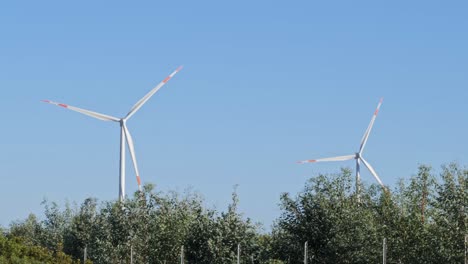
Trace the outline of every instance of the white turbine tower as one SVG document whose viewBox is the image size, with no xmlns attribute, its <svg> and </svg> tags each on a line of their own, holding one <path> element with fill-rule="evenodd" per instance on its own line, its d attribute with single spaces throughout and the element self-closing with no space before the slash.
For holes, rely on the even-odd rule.
<svg viewBox="0 0 468 264">
<path fill-rule="evenodd" d="M 75 111 L 104 121 L 109 121 L 118 122 L 120 125 L 120 163 L 119 186 L 119 200 L 123 201 L 125 197 L 125 141 L 127 143 L 133 163 L 139 191 L 142 191 L 141 186 L 140 174 L 139 173 L 135 153 L 133 140 L 125 122 L 132 117 L 148 100 L 178 72 L 183 68 L 180 66 L 149 92 L 134 105 L 125 117 L 119 118 L 75 107 L 68 105 L 47 100 L 43 100 L 43 102 L 49 103 Z"/>
<path fill-rule="evenodd" d="M 373 115 L 369 125 L 364 134 L 363 138 L 362 138 L 360 147 L 358 152 L 354 154 L 350 155 L 334 157 L 309 160 L 299 161 L 298 163 L 304 164 L 305 163 L 325 162 L 332 161 L 344 161 L 354 159 L 356 160 L 356 192 L 359 199 L 360 187 L 360 161 L 364 164 L 382 187 L 385 191 L 386 188 L 377 174 L 373 167 L 363 158 L 362 154 L 364 149 L 373 126 L 383 100 L 383 97 L 379 103 Z"/>
</svg>

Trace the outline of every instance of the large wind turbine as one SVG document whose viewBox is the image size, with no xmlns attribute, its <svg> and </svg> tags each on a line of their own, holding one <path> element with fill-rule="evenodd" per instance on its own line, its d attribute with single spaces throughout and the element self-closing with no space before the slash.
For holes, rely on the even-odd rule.
<svg viewBox="0 0 468 264">
<path fill-rule="evenodd" d="M 364 164 L 382 187 L 385 191 L 386 188 L 377 174 L 373 167 L 363 158 L 362 154 L 364 149 L 373 126 L 383 100 L 383 97 L 379 103 L 373 115 L 369 125 L 365 132 L 360 145 L 359 151 L 354 154 L 350 155 L 334 157 L 308 160 L 300 161 L 297 163 L 313 163 L 317 162 L 338 161 L 344 161 L 354 159 L 356 160 L 356 191 L 358 198 L 360 191 L 360 161 Z"/>
<path fill-rule="evenodd" d="M 68 105 L 47 100 L 43 100 L 43 102 L 49 103 L 81 113 L 104 121 L 109 121 L 118 122 L 120 125 L 120 162 L 119 185 L 119 200 L 123 201 L 125 197 L 125 142 L 127 142 L 128 147 L 134 167 L 138 188 L 141 192 L 141 181 L 136 159 L 133 140 L 126 124 L 127 120 L 131 118 L 148 100 L 178 72 L 183 68 L 180 66 L 149 92 L 133 106 L 125 117 L 119 118 L 91 111 Z"/>
</svg>

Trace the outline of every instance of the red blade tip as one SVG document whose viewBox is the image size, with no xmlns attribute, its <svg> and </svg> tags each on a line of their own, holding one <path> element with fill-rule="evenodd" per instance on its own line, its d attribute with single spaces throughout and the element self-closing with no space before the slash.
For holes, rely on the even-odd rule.
<svg viewBox="0 0 468 264">
<path fill-rule="evenodd" d="M 303 161 L 298 161 L 297 163 L 301 164 L 308 163 L 312 163 L 317 161 L 315 160 L 307 160 Z"/>
<path fill-rule="evenodd" d="M 141 186 L 141 180 L 139 175 L 136 176 L 137 180 L 138 186 Z"/>
</svg>

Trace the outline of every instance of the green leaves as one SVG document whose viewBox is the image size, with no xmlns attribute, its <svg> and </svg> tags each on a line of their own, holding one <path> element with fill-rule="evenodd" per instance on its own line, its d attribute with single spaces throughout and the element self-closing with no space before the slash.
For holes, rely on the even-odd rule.
<svg viewBox="0 0 468 264">
<path fill-rule="evenodd" d="M 261 234 L 259 225 L 254 223 L 239 212 L 238 207 L 240 200 L 234 188 L 231 202 L 225 212 L 207 208 L 201 196 L 188 191 L 181 194 L 174 192 L 165 193 L 155 192 L 153 185 L 145 185 L 142 192 L 138 192 L 123 202 L 113 201 L 98 203 L 96 199 L 88 198 L 79 206 L 71 207 L 67 204 L 63 210 L 56 203 L 44 201 L 44 219 L 40 220 L 33 214 L 24 220 L 12 223 L 6 237 L 0 234 L 0 263 L 72 263 L 82 259 L 86 248 L 88 260 L 98 263 L 129 263 L 132 251 L 134 263 L 179 263 L 181 249 L 184 245 L 185 263 L 212 264 L 235 263 L 237 258 L 237 245 L 241 248 L 241 263 L 253 263 L 258 264 L 303 263 L 304 243 L 308 240 L 308 254 L 310 263 L 380 263 L 382 255 L 382 240 L 386 237 L 388 246 L 387 263 L 462 263 L 464 259 L 464 237 L 468 232 L 467 202 L 468 198 L 468 170 L 456 164 L 450 164 L 443 167 L 439 176 L 428 166 L 419 166 L 417 174 L 406 181 L 401 181 L 395 190 L 386 192 L 378 185 L 361 186 L 360 201 L 356 199 L 353 176 L 351 171 L 345 169 L 335 175 L 318 175 L 307 181 L 302 191 L 295 195 L 284 193 L 280 198 L 281 215 L 275 222 L 270 234 Z"/>
<path fill-rule="evenodd" d="M 388 263 L 462 263 L 464 251 L 464 236 L 468 233 L 466 208 L 468 199 L 467 185 L 468 181 L 468 171 L 455 164 L 444 166 L 438 182 L 431 168 L 423 165 L 419 167 L 417 175 L 413 176 L 406 185 L 402 181 L 394 192 L 384 192 L 377 186 L 362 187 L 361 202 L 357 202 L 353 194 L 351 173 L 347 170 L 335 175 L 319 175 L 309 180 L 302 191 L 294 199 L 287 194 L 282 194 L 281 201 L 282 215 L 276 223 L 273 230 L 272 252 L 277 259 L 293 263 L 300 263 L 303 255 L 302 245 L 308 240 L 310 259 L 316 263 L 378 263 L 381 257 L 382 238 L 388 238 Z"/>
<path fill-rule="evenodd" d="M 55 253 L 42 247 L 27 245 L 21 238 L 17 237 L 6 237 L 0 232 L 0 263 L 10 263 L 45 264 L 61 263 L 66 264 L 76 264 L 80 262 L 76 261 L 73 261 L 71 257 L 66 255 L 61 252 L 57 252 Z"/>
</svg>

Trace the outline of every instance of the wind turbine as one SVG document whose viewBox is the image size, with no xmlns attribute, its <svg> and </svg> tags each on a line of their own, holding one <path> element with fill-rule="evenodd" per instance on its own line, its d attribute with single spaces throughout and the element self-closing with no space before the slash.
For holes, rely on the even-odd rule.
<svg viewBox="0 0 468 264">
<path fill-rule="evenodd" d="M 96 118 L 103 121 L 112 121 L 120 124 L 120 162 L 119 185 L 119 200 L 123 201 L 125 197 L 125 141 L 127 144 L 129 149 L 135 172 L 139 191 L 142 191 L 140 175 L 138 169 L 136 157 L 135 155 L 134 144 L 132 137 L 127 127 L 126 123 L 149 99 L 177 73 L 183 68 L 180 66 L 149 92 L 133 106 L 125 117 L 119 118 L 76 107 L 47 100 L 42 100 L 43 102 L 52 104 Z"/>
<path fill-rule="evenodd" d="M 308 163 L 322 162 L 335 161 L 344 161 L 354 159 L 356 160 L 356 192 L 359 200 L 360 186 L 360 164 L 361 162 L 367 167 L 370 172 L 386 192 L 386 188 L 377 174 L 374 168 L 363 158 L 362 154 L 365 147 L 371 131 L 383 100 L 383 97 L 379 102 L 377 107 L 372 117 L 369 125 L 365 132 L 360 145 L 359 151 L 354 154 L 350 155 L 327 158 L 315 159 L 301 161 L 297 162 L 301 164 Z"/>
</svg>

